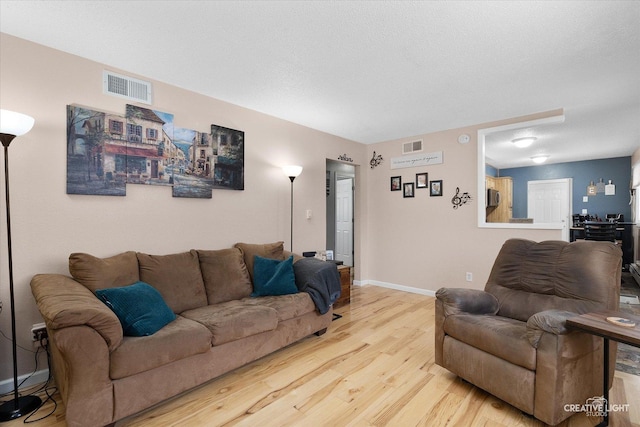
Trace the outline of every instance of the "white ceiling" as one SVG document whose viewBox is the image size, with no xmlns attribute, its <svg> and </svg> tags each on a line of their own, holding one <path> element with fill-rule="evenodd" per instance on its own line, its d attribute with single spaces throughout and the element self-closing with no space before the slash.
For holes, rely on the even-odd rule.
<svg viewBox="0 0 640 427">
<path fill-rule="evenodd" d="M 640 145 L 640 1 L 402 1 L 224 1 L 0 1 L 0 6 L 0 31 L 148 77 L 362 143 L 373 143 L 562 108 L 566 117 L 565 124 L 548 129 L 533 148 L 551 154 L 550 162 L 631 155 Z M 528 161 L 529 154 L 508 153 L 503 157 L 495 150 L 489 153 L 496 167 L 515 166 Z"/>
</svg>

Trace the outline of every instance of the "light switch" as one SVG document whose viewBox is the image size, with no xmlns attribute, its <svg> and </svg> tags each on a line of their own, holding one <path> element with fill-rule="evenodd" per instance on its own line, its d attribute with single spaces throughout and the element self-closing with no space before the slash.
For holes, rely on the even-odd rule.
<svg viewBox="0 0 640 427">
<path fill-rule="evenodd" d="M 306 219 L 311 219 L 312 217 L 312 210 L 308 209 L 310 210 L 306 210 Z"/>
<path fill-rule="evenodd" d="M 588 196 L 583 196 L 583 202 L 586 203 L 588 202 Z"/>
<path fill-rule="evenodd" d="M 588 213 L 587 210 L 588 209 L 582 209 L 581 213 L 582 215 L 586 215 Z"/>
</svg>

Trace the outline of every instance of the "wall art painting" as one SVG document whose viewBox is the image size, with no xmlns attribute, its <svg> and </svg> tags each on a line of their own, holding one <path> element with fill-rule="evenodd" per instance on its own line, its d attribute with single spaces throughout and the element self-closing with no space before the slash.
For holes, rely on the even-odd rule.
<svg viewBox="0 0 640 427">
<path fill-rule="evenodd" d="M 67 194 L 126 196 L 126 143 L 123 137 L 125 133 L 125 120 L 124 116 L 75 105 L 67 105 Z M 118 158 L 116 151 L 122 152 L 122 157 Z"/>
<path fill-rule="evenodd" d="M 170 178 L 170 168 L 176 164 L 177 159 L 183 158 L 178 147 L 173 143 L 173 118 L 172 114 L 149 109 L 128 104 L 126 108 L 126 163 L 127 183 L 154 185 L 172 185 Z"/>
<path fill-rule="evenodd" d="M 179 162 L 174 166 L 170 168 L 170 178 L 173 183 L 173 197 L 202 198 L 212 198 L 213 178 L 213 148 L 211 135 L 207 133 L 202 133 L 194 130 L 182 128 L 174 128 L 174 137 L 175 145 L 179 147 L 184 156 L 183 161 Z"/>
<path fill-rule="evenodd" d="M 76 105 L 67 105 L 67 194 L 125 196 L 127 183 L 152 185 L 171 186 L 173 197 L 212 198 L 212 188 L 244 190 L 244 132 L 212 124 L 209 132 L 175 127 L 173 114 L 128 104 L 124 116 Z"/>
<path fill-rule="evenodd" d="M 216 125 L 211 125 L 211 137 L 213 141 L 214 173 L 214 179 L 213 184 L 214 188 L 218 188 L 238 190 L 244 190 L 244 132 Z"/>
</svg>

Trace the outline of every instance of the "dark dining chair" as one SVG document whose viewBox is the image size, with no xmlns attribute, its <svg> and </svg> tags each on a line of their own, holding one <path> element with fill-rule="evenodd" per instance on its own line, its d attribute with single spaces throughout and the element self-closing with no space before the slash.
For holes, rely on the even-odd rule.
<svg viewBox="0 0 640 427">
<path fill-rule="evenodd" d="M 616 234 L 617 222 L 585 222 L 584 225 L 585 240 L 604 241 L 616 242 Z"/>
</svg>

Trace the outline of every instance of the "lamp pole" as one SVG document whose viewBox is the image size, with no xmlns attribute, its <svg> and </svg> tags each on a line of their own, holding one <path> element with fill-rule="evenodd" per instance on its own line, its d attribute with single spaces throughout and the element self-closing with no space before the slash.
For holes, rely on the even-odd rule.
<svg viewBox="0 0 640 427">
<path fill-rule="evenodd" d="M 294 199 L 293 185 L 295 178 L 295 176 L 289 176 L 291 182 L 290 211 L 290 239 L 291 237 L 290 246 L 290 251 L 293 252 L 293 197 Z"/>
<path fill-rule="evenodd" d="M 293 198 L 294 200 L 293 184 L 296 177 L 300 175 L 303 169 L 302 166 L 291 165 L 289 166 L 284 166 L 283 169 L 284 174 L 290 178 L 291 184 L 290 207 L 290 239 L 291 237 L 290 246 L 290 251 L 293 252 Z"/>
</svg>

